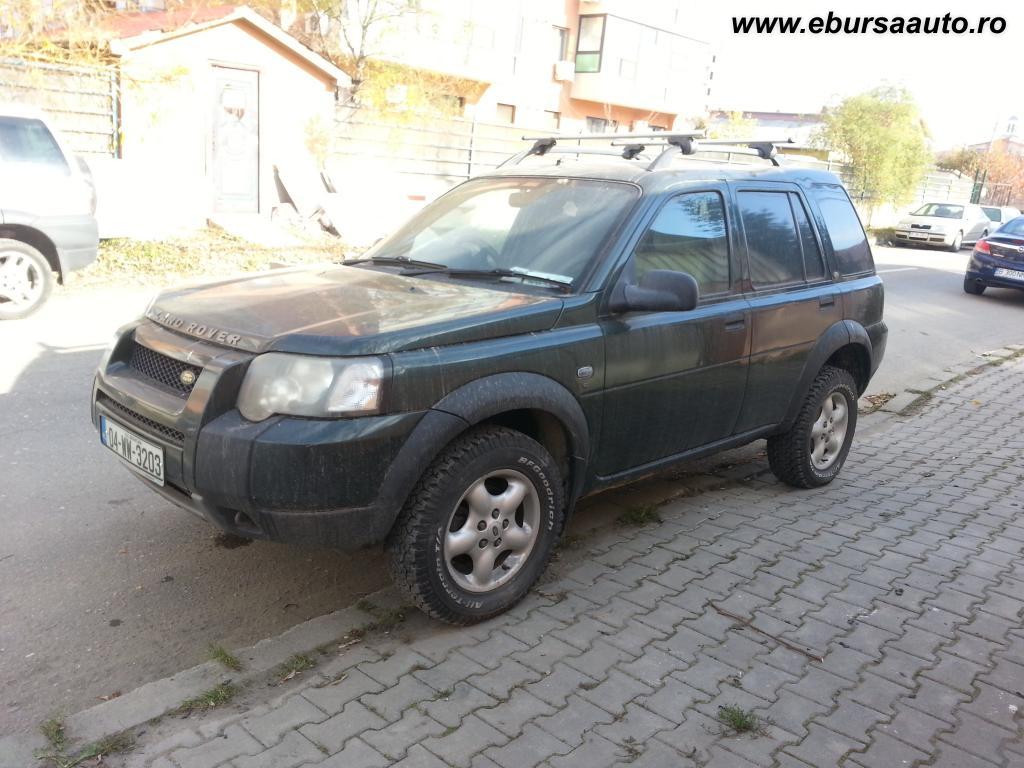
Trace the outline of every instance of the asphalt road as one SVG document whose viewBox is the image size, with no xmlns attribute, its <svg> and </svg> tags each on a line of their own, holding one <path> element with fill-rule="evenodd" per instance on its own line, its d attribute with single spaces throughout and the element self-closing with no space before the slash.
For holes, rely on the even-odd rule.
<svg viewBox="0 0 1024 768">
<path fill-rule="evenodd" d="M 210 643 L 241 647 L 342 606 L 387 583 L 381 559 L 377 553 L 341 554 L 273 544 L 227 542 L 202 522 L 160 500 L 104 452 L 89 422 L 88 397 L 92 372 L 113 329 L 143 309 L 149 295 L 138 290 L 64 292 L 33 318 L 0 324 L 0 614 L 0 735 L 31 728 L 54 712 L 72 712 L 203 660 Z M 877 248 L 876 261 L 887 286 L 886 319 L 890 327 L 889 353 L 870 391 L 897 392 L 954 363 L 1024 338 L 1024 292 L 990 290 L 983 298 L 967 296 L 960 288 L 967 252 L 952 254 Z"/>
</svg>

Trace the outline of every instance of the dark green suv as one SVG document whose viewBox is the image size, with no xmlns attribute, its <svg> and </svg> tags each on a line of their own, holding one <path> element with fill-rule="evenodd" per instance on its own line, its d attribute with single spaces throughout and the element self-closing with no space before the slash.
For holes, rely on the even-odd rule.
<svg viewBox="0 0 1024 768">
<path fill-rule="evenodd" d="M 693 137 L 669 135 L 662 157 L 649 163 L 644 145 L 608 150 L 595 162 L 577 146 L 564 151 L 546 139 L 505 167 L 457 186 L 360 259 L 327 268 L 282 270 L 160 294 L 143 318 L 123 328 L 99 367 L 93 393 L 93 417 L 103 443 L 166 498 L 236 535 L 349 549 L 385 543 L 398 585 L 427 613 L 450 622 L 480 621 L 513 605 L 540 575 L 579 497 L 648 474 L 674 463 L 767 437 L 770 466 L 781 480 L 804 489 L 829 483 L 844 464 L 856 427 L 857 403 L 884 353 L 883 292 L 861 224 L 841 183 L 828 173 L 772 166 L 729 166 L 694 158 Z"/>
</svg>

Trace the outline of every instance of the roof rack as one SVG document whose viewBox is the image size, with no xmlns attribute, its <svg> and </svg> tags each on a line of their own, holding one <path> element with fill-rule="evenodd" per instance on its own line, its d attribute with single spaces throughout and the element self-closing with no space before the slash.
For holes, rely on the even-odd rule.
<svg viewBox="0 0 1024 768">
<path fill-rule="evenodd" d="M 543 156 L 550 153 L 571 154 L 614 155 L 630 160 L 635 159 L 649 147 L 664 147 L 661 153 L 647 166 L 647 170 L 652 171 L 665 166 L 678 155 L 692 155 L 699 151 L 736 153 L 738 148 L 743 148 L 777 166 L 777 145 L 796 143 L 790 138 L 775 140 L 753 139 L 707 139 L 702 132 L 654 131 L 647 133 L 608 133 L 569 135 L 522 136 L 523 140 L 535 142 L 530 148 L 512 156 L 498 167 L 518 164 L 530 156 Z M 609 141 L 612 147 L 623 147 L 622 151 L 580 146 L 555 146 L 559 142 L 579 142 L 593 140 Z"/>
</svg>

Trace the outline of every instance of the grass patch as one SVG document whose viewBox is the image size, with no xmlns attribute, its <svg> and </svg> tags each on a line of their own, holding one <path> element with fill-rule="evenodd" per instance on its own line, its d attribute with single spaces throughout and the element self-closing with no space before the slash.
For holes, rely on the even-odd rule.
<svg viewBox="0 0 1024 768">
<path fill-rule="evenodd" d="M 233 671 L 240 671 L 242 668 L 242 663 L 236 656 L 222 646 L 215 644 L 211 644 L 209 648 L 209 656 L 211 660 L 219 663 L 227 669 Z"/>
<path fill-rule="evenodd" d="M 280 665 L 277 669 L 277 676 L 283 679 L 290 679 L 300 673 L 315 667 L 317 662 L 313 657 L 308 654 L 302 653 L 296 653 Z"/>
<path fill-rule="evenodd" d="M 271 262 L 284 262 L 298 264 L 343 260 L 350 250 L 339 239 L 327 236 L 304 238 L 299 245 L 286 247 L 271 247 L 260 245 L 212 227 L 183 235 L 153 241 L 118 238 L 101 241 L 96 261 L 74 276 L 75 285 L 133 282 L 145 285 L 158 285 L 176 280 L 205 276 L 218 276 L 267 269 Z"/>
<path fill-rule="evenodd" d="M 374 620 L 365 624 L 361 627 L 362 633 L 359 637 L 363 636 L 368 632 L 389 632 L 406 620 L 406 606 L 401 606 L 394 608 L 387 608 L 377 605 L 364 597 L 356 603 L 356 607 L 374 617 Z M 354 632 L 359 630 L 355 630 L 348 635 L 355 638 Z"/>
<path fill-rule="evenodd" d="M 100 765 L 105 757 L 130 750 L 135 745 L 135 736 L 127 731 L 110 735 L 89 744 L 76 751 L 69 752 L 63 719 L 55 717 L 49 719 L 40 725 L 40 729 L 51 745 L 51 749 L 35 753 L 42 765 L 54 768 L 75 768 L 87 761 L 99 759 L 94 765 Z"/>
<path fill-rule="evenodd" d="M 652 504 L 631 506 L 617 518 L 617 522 L 621 525 L 638 526 L 661 523 L 662 519 L 658 510 L 658 505 Z"/>
<path fill-rule="evenodd" d="M 230 683 L 221 683 L 195 697 L 185 700 L 174 710 L 175 714 L 186 716 L 196 712 L 207 711 L 228 704 L 241 691 L 238 687 Z"/>
<path fill-rule="evenodd" d="M 42 722 L 39 727 L 41 733 L 51 746 L 56 750 L 63 750 L 66 746 L 66 736 L 64 720 L 62 716 L 54 716 Z"/>
<path fill-rule="evenodd" d="M 720 706 L 718 713 L 718 720 L 728 728 L 730 732 L 735 734 L 754 733 L 763 731 L 765 725 L 761 718 L 751 710 L 746 710 L 734 705 Z"/>
</svg>

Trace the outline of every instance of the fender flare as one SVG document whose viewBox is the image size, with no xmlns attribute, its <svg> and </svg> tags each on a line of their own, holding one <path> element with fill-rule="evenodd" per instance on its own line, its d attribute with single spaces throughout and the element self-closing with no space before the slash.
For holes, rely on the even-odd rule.
<svg viewBox="0 0 1024 768">
<path fill-rule="evenodd" d="M 381 508 L 384 518 L 380 522 L 381 539 L 390 530 L 401 508 L 426 468 L 451 441 L 471 426 L 508 411 L 529 409 L 547 412 L 561 423 L 568 437 L 573 480 L 567 501 L 570 511 L 580 494 L 585 477 L 590 445 L 589 427 L 581 406 L 569 390 L 551 378 L 534 373 L 515 372 L 490 375 L 470 382 L 452 391 L 427 411 L 405 442 L 386 474 L 381 489 Z"/>
<path fill-rule="evenodd" d="M 835 322 L 822 334 L 808 356 L 799 380 L 792 396 L 784 418 L 778 432 L 785 432 L 790 428 L 796 419 L 808 391 L 815 377 L 832 354 L 851 343 L 863 347 L 871 360 L 872 354 L 872 344 L 866 330 L 856 322 L 849 320 Z"/>
</svg>

